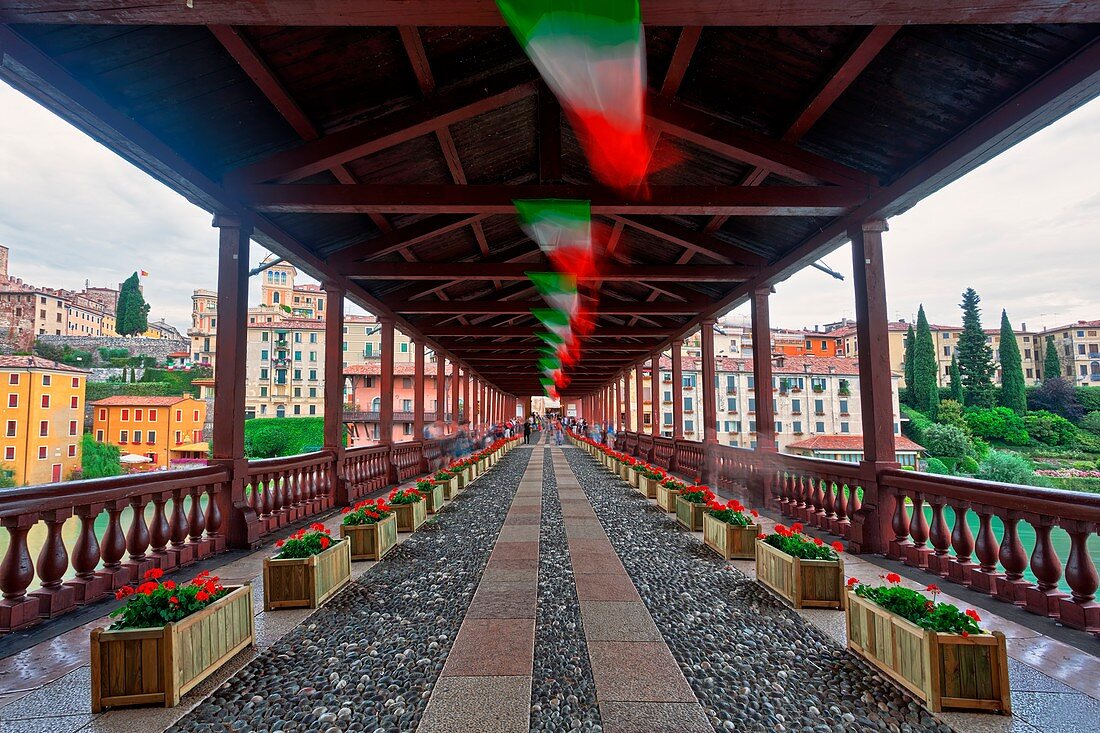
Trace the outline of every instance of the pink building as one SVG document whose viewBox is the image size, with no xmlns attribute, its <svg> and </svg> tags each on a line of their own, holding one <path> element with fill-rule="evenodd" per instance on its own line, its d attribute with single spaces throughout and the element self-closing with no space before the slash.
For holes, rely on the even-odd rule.
<svg viewBox="0 0 1100 733">
<path fill-rule="evenodd" d="M 344 423 L 349 427 L 349 446 L 367 445 L 379 443 L 379 415 L 382 403 L 381 386 L 381 364 L 379 359 L 372 359 L 363 364 L 350 365 L 344 369 L 346 402 Z M 393 408 L 392 442 L 399 442 L 420 439 L 414 432 L 414 364 L 397 362 L 394 366 L 393 388 L 391 396 Z M 424 393 L 425 425 L 431 426 L 437 418 L 436 364 L 432 361 L 425 364 Z M 444 405 L 445 419 L 450 419 L 452 396 L 451 366 L 447 364 Z"/>
</svg>

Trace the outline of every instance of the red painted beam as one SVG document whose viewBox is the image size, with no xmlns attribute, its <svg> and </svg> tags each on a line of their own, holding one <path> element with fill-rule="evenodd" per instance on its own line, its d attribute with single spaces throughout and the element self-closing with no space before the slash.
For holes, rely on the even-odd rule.
<svg viewBox="0 0 1100 733">
<path fill-rule="evenodd" d="M 422 300 L 405 303 L 397 303 L 385 300 L 386 305 L 396 313 L 411 314 L 459 314 L 463 315 L 528 313 L 531 309 L 548 307 L 543 300 L 532 300 L 514 301 L 489 299 L 491 300 L 437 301 Z M 675 315 L 696 315 L 712 301 L 702 299 L 694 303 L 666 302 L 641 303 L 637 302 L 602 302 L 597 309 L 597 315 L 632 315 L 636 314 Z"/>
<path fill-rule="evenodd" d="M 425 336 L 440 337 L 499 338 L 533 337 L 538 329 L 533 326 L 487 326 L 483 327 L 467 326 L 435 326 L 418 324 L 420 330 Z M 586 341 L 591 339 L 626 338 L 636 339 L 669 337 L 675 329 L 669 328 L 622 328 L 598 327 L 594 333 L 586 337 Z"/>
<path fill-rule="evenodd" d="M 451 185 L 429 184 L 415 185 L 259 184 L 245 186 L 241 189 L 244 200 L 256 211 L 287 213 L 449 213 L 514 214 L 514 198 L 563 198 L 591 200 L 593 214 L 641 214 L 694 215 L 723 214 L 753 216 L 836 216 L 862 203 L 868 192 L 857 188 L 804 186 L 773 186 L 753 188 L 729 186 L 650 186 L 649 197 L 632 199 L 600 186 L 582 185 Z"/>
<path fill-rule="evenodd" d="M 365 280 L 439 280 L 455 279 L 468 280 L 528 280 L 527 272 L 549 269 L 547 263 L 482 263 L 424 262 L 408 263 L 386 262 L 363 262 L 341 268 L 340 275 Z M 733 265 L 683 266 L 651 265 L 627 265 L 616 263 L 604 263 L 593 280 L 628 282 L 638 281 L 657 282 L 741 282 L 757 274 L 757 268 Z"/>
<path fill-rule="evenodd" d="M 198 25 L 392 26 L 397 25 L 443 26 L 502 26 L 503 20 L 493 0 L 310 0 L 197 0 L 190 5 L 182 0 L 145 0 L 139 3 L 121 3 L 116 0 L 6 0 L 0 14 L 0 23 L 42 23 Z M 1093 2 L 1056 0 L 917 0 L 786 0 L 780 4 L 772 0 L 694 0 L 641 0 L 642 18 L 647 24 L 677 26 L 693 25 L 794 26 L 971 23 L 1100 23 L 1100 6 Z"/>
<path fill-rule="evenodd" d="M 692 254 L 702 254 L 723 262 L 750 265 L 766 265 L 767 258 L 735 244 L 728 243 L 708 233 L 692 230 L 669 219 L 628 217 L 612 215 L 611 220 L 685 248 Z"/>
<path fill-rule="evenodd" d="M 469 214 L 458 217 L 443 215 L 429 217 L 383 235 L 360 240 L 343 245 L 337 251 L 328 253 L 325 261 L 336 269 L 350 266 L 362 260 L 383 256 L 421 243 L 450 232 L 460 229 L 485 217 L 481 214 Z"/>
</svg>

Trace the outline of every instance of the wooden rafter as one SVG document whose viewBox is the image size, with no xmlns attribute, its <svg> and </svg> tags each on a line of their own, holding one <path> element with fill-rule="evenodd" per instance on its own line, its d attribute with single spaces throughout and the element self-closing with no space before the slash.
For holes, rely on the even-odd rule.
<svg viewBox="0 0 1100 733">
<path fill-rule="evenodd" d="M 423 300 L 399 303 L 383 298 L 384 304 L 395 312 L 405 314 L 497 314 L 526 313 L 533 309 L 547 307 L 542 300 L 509 300 L 493 299 L 485 300 L 439 301 Z M 596 311 L 598 315 L 607 314 L 627 315 L 640 314 L 677 314 L 696 315 L 712 301 L 709 299 L 698 299 L 693 302 L 658 302 L 644 303 L 633 301 L 613 303 L 609 301 L 600 303 Z"/>
<path fill-rule="evenodd" d="M 398 263 L 388 262 L 370 262 L 344 268 L 339 272 L 342 276 L 365 280 L 425 281 L 454 279 L 465 280 L 496 280 L 527 281 L 527 272 L 547 270 L 550 266 L 545 260 L 528 263 L 491 263 L 482 261 L 471 263 L 437 262 Z M 599 274 L 587 279 L 618 282 L 740 282 L 756 275 L 759 268 L 736 265 L 679 266 L 609 263 L 602 264 Z"/>
</svg>

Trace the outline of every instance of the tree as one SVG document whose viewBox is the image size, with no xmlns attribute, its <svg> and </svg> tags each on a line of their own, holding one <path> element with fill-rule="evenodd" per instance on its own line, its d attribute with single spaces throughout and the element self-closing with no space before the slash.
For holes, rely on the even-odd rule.
<svg viewBox="0 0 1100 733">
<path fill-rule="evenodd" d="M 1029 409 L 1035 411 L 1048 411 L 1071 421 L 1077 421 L 1082 417 L 1083 411 L 1077 401 L 1077 395 L 1074 387 L 1066 377 L 1052 377 L 1045 380 L 1030 393 L 1028 403 Z"/>
<path fill-rule="evenodd" d="M 969 407 L 994 407 L 996 394 L 992 379 L 995 369 L 992 358 L 992 352 L 981 324 L 979 303 L 981 299 L 973 288 L 968 288 L 963 294 L 963 301 L 960 305 L 963 311 L 963 329 L 958 341 L 957 351 L 959 368 L 962 380 L 964 404 Z"/>
<path fill-rule="evenodd" d="M 1046 341 L 1043 372 L 1043 380 L 1062 377 L 1062 367 L 1060 358 L 1052 336 L 1047 336 Z"/>
<path fill-rule="evenodd" d="M 1026 389 L 1020 351 L 1014 332 L 1008 319 L 1006 311 L 1002 310 L 999 350 L 999 357 L 1002 376 L 999 400 L 1001 405 L 1012 410 L 1018 415 L 1024 415 L 1027 411 Z"/>
<path fill-rule="evenodd" d="M 1034 485 L 1041 483 L 1040 478 L 1035 475 L 1034 466 L 1028 459 L 1014 453 L 999 451 L 991 451 L 981 463 L 976 477 L 985 480 L 1011 484 Z"/>
<path fill-rule="evenodd" d="M 963 394 L 961 376 L 958 364 L 957 355 L 953 354 L 950 369 L 950 389 L 951 399 L 961 404 L 963 401 Z"/>
<path fill-rule="evenodd" d="M 936 422 L 947 425 L 955 425 L 969 432 L 970 427 L 961 404 L 953 400 L 944 400 L 940 402 Z"/>
<path fill-rule="evenodd" d="M 123 471 L 120 462 L 120 448 L 116 446 L 96 441 L 91 434 L 84 434 L 82 438 L 82 466 L 81 477 L 86 479 L 107 477 L 121 475 Z"/>
<path fill-rule="evenodd" d="M 1090 411 L 1079 421 L 1079 427 L 1087 431 L 1096 435 L 1100 435 L 1100 411 Z"/>
<path fill-rule="evenodd" d="M 915 344 L 915 333 L 912 324 L 909 324 L 907 332 L 904 341 L 904 377 L 905 385 L 910 404 L 913 404 L 912 399 L 914 383 L 913 361 Z"/>
<path fill-rule="evenodd" d="M 928 322 L 922 304 L 919 309 L 913 353 L 913 383 L 909 390 L 914 408 L 935 419 L 939 404 L 939 395 L 937 379 L 937 364 L 934 344 Z"/>
<path fill-rule="evenodd" d="M 925 431 L 925 440 L 924 447 L 929 455 L 941 457 L 952 457 L 959 458 L 971 454 L 974 450 L 970 438 L 964 430 L 954 425 L 944 425 L 936 423 Z"/>
<path fill-rule="evenodd" d="M 130 336 L 143 334 L 148 328 L 148 319 L 149 306 L 145 301 L 140 288 L 140 284 L 137 272 L 135 272 L 122 284 L 116 308 L 116 331 L 122 336 Z"/>
</svg>

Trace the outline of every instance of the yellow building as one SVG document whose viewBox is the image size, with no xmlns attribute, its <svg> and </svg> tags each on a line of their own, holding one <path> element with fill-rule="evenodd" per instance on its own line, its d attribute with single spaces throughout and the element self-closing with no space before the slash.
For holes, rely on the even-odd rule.
<svg viewBox="0 0 1100 733">
<path fill-rule="evenodd" d="M 205 401 L 186 396 L 114 396 L 93 402 L 93 435 L 97 441 L 118 446 L 123 453 L 149 457 L 156 468 L 167 468 L 175 453 L 190 451 L 202 439 L 207 407 Z"/>
<path fill-rule="evenodd" d="M 83 414 L 87 371 L 38 357 L 0 355 L 0 381 L 6 388 L 7 395 L 3 405 L 2 469 L 10 474 L 18 486 L 62 481 L 81 466 L 80 443 L 83 425 Z"/>
</svg>

